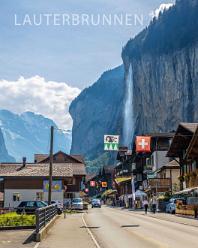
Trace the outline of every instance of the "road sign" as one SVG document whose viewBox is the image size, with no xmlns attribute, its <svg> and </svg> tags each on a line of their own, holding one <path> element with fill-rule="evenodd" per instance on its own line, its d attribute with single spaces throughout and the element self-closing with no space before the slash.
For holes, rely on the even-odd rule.
<svg viewBox="0 0 198 248">
<path fill-rule="evenodd" d="M 147 153 L 151 152 L 151 137 L 147 136 L 136 136 L 136 152 L 147 152 L 145 153 L 149 152 Z"/>
<path fill-rule="evenodd" d="M 107 151 L 118 151 L 119 147 L 119 135 L 104 135 L 104 150 Z"/>
<path fill-rule="evenodd" d="M 94 181 L 90 181 L 90 185 L 91 187 L 95 187 L 96 186 L 96 182 Z"/>
<path fill-rule="evenodd" d="M 102 188 L 106 188 L 107 186 L 107 182 L 102 182 Z"/>
</svg>

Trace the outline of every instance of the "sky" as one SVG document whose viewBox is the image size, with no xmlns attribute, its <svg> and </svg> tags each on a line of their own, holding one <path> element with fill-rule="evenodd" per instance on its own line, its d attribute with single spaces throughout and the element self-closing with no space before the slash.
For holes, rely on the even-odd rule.
<svg viewBox="0 0 198 248">
<path fill-rule="evenodd" d="M 0 43 L 0 86 L 1 91 L 12 97 L 12 104 L 8 103 L 9 99 L 0 102 L 0 108 L 9 108 L 12 112 L 34 111 L 54 119 L 62 127 L 67 128 L 71 128 L 71 120 L 64 116 L 61 121 L 51 113 L 51 104 L 54 103 L 54 94 L 59 99 L 56 107 L 60 106 L 58 111 L 61 116 L 68 113 L 68 108 L 70 101 L 78 95 L 82 89 L 94 83 L 104 71 L 114 68 L 122 63 L 121 56 L 121 50 L 128 40 L 133 37 L 145 27 L 149 22 L 151 18 L 150 13 L 157 8 L 163 3 L 170 3 L 174 0 L 74 0 L 33 0 L 1 0 L 0 15 L 0 28 L 1 32 Z M 84 15 L 97 17 L 102 16 L 129 15 L 132 17 L 138 16 L 143 22 L 136 22 L 133 18 L 129 25 L 124 21 L 119 25 L 110 25 L 99 23 L 99 25 L 92 25 L 91 21 L 86 25 L 71 23 L 62 24 L 62 19 L 65 14 L 71 18 L 76 14 L 80 18 Z M 46 104 L 43 108 L 34 94 L 40 90 L 40 99 L 44 99 L 48 104 L 49 110 Z M 53 93 L 53 97 L 48 94 L 48 90 L 57 91 L 59 83 L 66 85 L 57 94 Z M 32 106 L 29 104 L 22 104 L 23 99 L 22 96 L 26 97 L 26 91 Z M 33 15 L 37 18 L 42 18 L 41 25 L 34 25 Z M 46 25 L 46 19 L 43 18 L 46 14 L 50 15 L 49 25 Z M 21 87 L 25 81 L 25 89 L 21 94 Z M 55 15 L 59 18 L 59 22 L 53 20 Z M 51 101 L 45 99 L 51 97 Z M 65 111 L 62 111 L 63 107 L 65 107 Z M 54 88 L 50 83 L 53 82 Z M 33 88 L 37 90 L 30 90 Z"/>
</svg>

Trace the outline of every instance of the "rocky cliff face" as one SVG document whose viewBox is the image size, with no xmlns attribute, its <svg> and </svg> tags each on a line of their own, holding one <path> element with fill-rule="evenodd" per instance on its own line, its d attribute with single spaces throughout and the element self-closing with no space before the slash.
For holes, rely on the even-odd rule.
<svg viewBox="0 0 198 248">
<path fill-rule="evenodd" d="M 198 121 L 198 110 L 196 107 L 198 103 L 198 44 L 192 46 L 173 53 L 168 55 L 164 55 L 154 58 L 148 55 L 144 55 L 139 59 L 132 59 L 131 61 L 127 59 L 127 63 L 125 66 L 127 72 L 128 63 L 131 63 L 134 71 L 133 78 L 134 76 L 134 102 L 133 106 L 134 112 L 135 132 L 139 133 L 161 131 L 170 131 L 175 129 L 179 122 L 191 122 Z"/>
<path fill-rule="evenodd" d="M 72 117 L 73 121 L 72 138 L 72 144 L 71 153 L 83 154 L 86 158 L 91 159 L 95 158 L 104 152 L 103 142 L 103 138 L 105 134 L 115 134 L 120 133 L 122 125 L 122 105 L 124 92 L 123 85 L 124 74 L 123 65 L 112 70 L 105 72 L 94 85 L 84 90 L 72 103 L 70 107 L 70 113 Z"/>
<path fill-rule="evenodd" d="M 134 93 L 134 102 L 133 106 L 135 127 L 135 133 L 139 133 L 161 131 L 170 131 L 175 129 L 179 122 L 191 122 L 198 121 L 198 110 L 196 107 L 198 103 L 198 35 L 197 31 L 198 25 L 198 0 L 178 1 L 174 7 L 159 17 L 159 20 L 154 20 L 153 23 L 133 40 L 129 41 L 122 53 L 125 69 L 125 76 L 128 72 L 130 63 L 133 69 Z M 182 17 L 186 16 L 186 19 Z"/>
<path fill-rule="evenodd" d="M 0 162 L 15 162 L 15 159 L 9 155 L 5 145 L 4 139 L 1 129 L 0 130 Z"/>
</svg>

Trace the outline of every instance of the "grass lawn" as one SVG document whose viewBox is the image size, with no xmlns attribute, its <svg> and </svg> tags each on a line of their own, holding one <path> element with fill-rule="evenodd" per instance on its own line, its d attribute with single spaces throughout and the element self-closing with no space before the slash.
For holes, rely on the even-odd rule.
<svg viewBox="0 0 198 248">
<path fill-rule="evenodd" d="M 35 215 L 25 215 L 27 214 L 21 215 L 16 214 L 18 213 L 12 212 L 11 213 L 1 214 L 0 217 L 0 227 L 11 226 L 31 226 L 35 225 Z"/>
</svg>

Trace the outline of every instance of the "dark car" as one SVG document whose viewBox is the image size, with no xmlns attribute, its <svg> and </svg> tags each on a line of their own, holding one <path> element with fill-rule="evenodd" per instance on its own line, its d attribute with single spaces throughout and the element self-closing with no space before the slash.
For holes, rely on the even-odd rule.
<svg viewBox="0 0 198 248">
<path fill-rule="evenodd" d="M 98 199 L 93 199 L 91 203 L 93 209 L 95 207 L 101 208 L 101 201 Z"/>
<path fill-rule="evenodd" d="M 22 201 L 18 206 L 16 210 L 17 214 L 23 214 L 21 213 L 31 214 L 35 214 L 36 209 L 44 207 L 48 206 L 47 205 L 45 202 L 41 201 Z"/>
<path fill-rule="evenodd" d="M 51 204 L 52 204 L 56 205 L 57 209 L 57 211 L 59 215 L 62 214 L 63 210 L 63 205 L 60 201 L 56 200 L 52 201 L 51 200 Z"/>
</svg>

